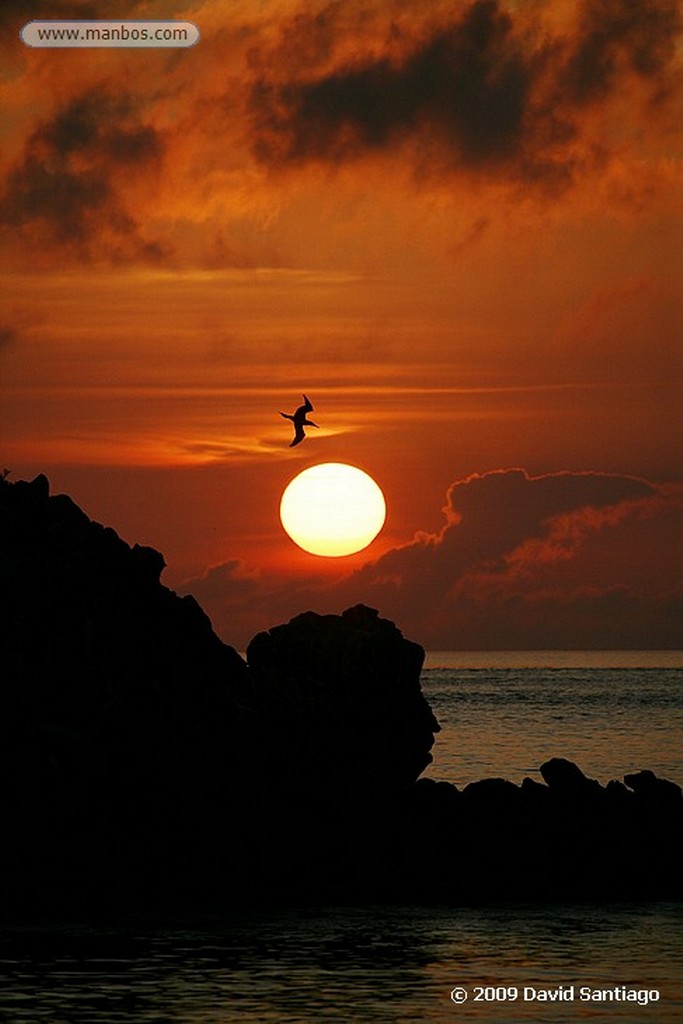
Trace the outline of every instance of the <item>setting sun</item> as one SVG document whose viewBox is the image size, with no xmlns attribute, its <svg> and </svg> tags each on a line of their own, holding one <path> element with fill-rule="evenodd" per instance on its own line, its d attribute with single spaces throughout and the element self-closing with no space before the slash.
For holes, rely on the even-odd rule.
<svg viewBox="0 0 683 1024">
<path fill-rule="evenodd" d="M 280 506 L 280 518 L 285 531 L 298 546 L 309 553 L 329 557 L 337 557 L 355 553 L 368 546 L 384 525 L 386 509 L 383 493 L 374 480 L 365 472 L 353 466 L 342 463 L 324 463 L 306 469 L 290 482 L 283 493 Z"/>
</svg>

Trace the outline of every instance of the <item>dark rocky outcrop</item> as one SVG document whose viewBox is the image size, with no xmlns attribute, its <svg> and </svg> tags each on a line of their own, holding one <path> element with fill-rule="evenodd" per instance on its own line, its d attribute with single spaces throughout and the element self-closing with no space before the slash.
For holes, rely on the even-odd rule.
<svg viewBox="0 0 683 1024">
<path fill-rule="evenodd" d="M 194 842 L 189 837 L 207 832 L 226 793 L 227 781 L 246 761 L 246 665 L 235 651 L 218 640 L 208 618 L 192 598 L 181 598 L 159 583 L 164 558 L 151 548 L 130 547 L 112 530 L 92 521 L 65 495 L 50 497 L 47 479 L 41 475 L 32 482 L 2 483 L 0 490 L 0 537 L 3 681 L 0 690 L 0 767 L 9 840 L 3 852 L 9 863 L 10 896 L 104 886 L 126 888 L 133 877 L 144 878 L 147 869 L 184 862 Z"/>
<path fill-rule="evenodd" d="M 90 891 L 225 890 L 228 894 L 285 889 L 299 879 L 311 887 L 342 875 L 354 849 L 379 831 L 383 817 L 429 762 L 436 722 L 418 684 L 424 652 L 372 610 L 359 606 L 339 616 L 308 613 L 255 638 L 249 646 L 249 665 L 214 634 L 209 621 L 192 597 L 180 597 L 159 583 L 164 560 L 156 550 L 128 545 L 112 530 L 92 521 L 65 495 L 50 496 L 45 476 L 0 487 L 0 549 L 3 608 L 3 681 L 0 693 L 0 767 L 10 836 L 5 876 L 15 895 L 83 888 Z"/>
<path fill-rule="evenodd" d="M 573 762 L 564 761 L 564 772 L 576 785 L 547 786 L 525 777 L 520 787 L 501 779 L 488 779 L 468 785 L 462 792 L 447 784 L 425 779 L 412 788 L 412 798 L 401 821 L 402 876 L 422 898 L 475 902 L 499 899 L 546 900 L 680 899 L 683 894 L 679 868 L 683 846 L 683 799 L 679 786 L 651 775 L 649 796 L 613 781 L 604 786 L 585 778 Z"/>
<path fill-rule="evenodd" d="M 209 620 L 192 598 L 181 598 L 159 582 L 164 558 L 153 549 L 127 545 L 114 531 L 91 521 L 66 495 L 51 496 L 45 476 L 30 482 L 0 482 L 0 554 L 2 602 L 2 682 L 0 686 L 0 775 L 5 833 L 0 899 L 16 913 L 86 906 L 209 905 L 259 899 L 356 899 L 427 900 L 680 898 L 683 804 L 679 787 L 644 770 L 602 787 L 569 761 L 555 757 L 540 767 L 544 782 L 486 779 L 464 788 L 418 777 L 427 765 L 437 724 L 418 684 L 424 652 L 374 611 L 361 605 L 334 616 L 308 612 L 253 638 L 245 661 L 214 634 Z"/>
<path fill-rule="evenodd" d="M 558 793 L 582 795 L 595 788 L 597 784 L 594 780 L 590 780 L 584 774 L 573 762 L 563 758 L 556 757 L 549 760 L 540 766 L 540 772 L 546 784 L 553 790 Z"/>
<path fill-rule="evenodd" d="M 659 803 L 668 803 L 675 807 L 681 796 L 681 787 L 671 781 L 658 778 L 651 770 L 647 769 L 633 774 L 627 774 L 624 778 L 625 785 L 637 795 L 647 800 Z"/>
<path fill-rule="evenodd" d="M 380 618 L 376 610 L 359 605 L 334 616 L 307 612 L 282 625 L 257 635 L 246 648 L 251 684 L 258 693 L 263 720 L 270 723 L 267 748 L 286 765 L 292 759 L 288 739 L 294 731 L 299 739 L 298 756 L 307 772 L 327 784 L 387 794 L 414 782 L 432 760 L 430 752 L 439 725 L 421 691 L 419 678 L 425 655 L 422 647 L 405 639 L 393 623 Z"/>
</svg>

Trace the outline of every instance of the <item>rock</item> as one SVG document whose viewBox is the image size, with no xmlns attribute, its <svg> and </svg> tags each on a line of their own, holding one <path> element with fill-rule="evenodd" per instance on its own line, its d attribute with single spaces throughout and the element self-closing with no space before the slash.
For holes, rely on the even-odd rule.
<svg viewBox="0 0 683 1024">
<path fill-rule="evenodd" d="M 158 581 L 165 562 L 161 554 L 150 547 L 128 546 L 112 529 L 91 521 L 67 496 L 50 497 L 48 480 L 42 475 L 30 483 L 4 481 L 0 490 L 0 557 L 7 568 L 1 584 L 9 616 L 5 620 L 6 633 L 3 642 L 6 665 L 29 689 L 47 688 L 47 679 L 59 680 L 66 692 L 87 685 L 90 701 L 106 703 L 121 680 L 139 678 L 156 682 L 162 688 L 192 689 L 228 685 L 229 677 L 244 677 L 247 668 L 235 650 L 222 643 L 195 601 L 180 598 Z"/>
<path fill-rule="evenodd" d="M 624 776 L 624 782 L 636 795 L 651 799 L 676 802 L 680 800 L 682 792 L 681 787 L 671 781 L 658 778 L 652 770 L 648 769 Z"/>
<path fill-rule="evenodd" d="M 55 878 L 48 886 L 61 887 L 72 863 L 85 858 L 89 868 L 72 886 L 87 885 L 88 875 L 109 874 L 121 855 L 130 873 L 124 884 L 158 863 L 178 866 L 189 843 L 213 823 L 233 777 L 246 769 L 248 739 L 241 724 L 247 673 L 245 662 L 213 633 L 209 619 L 192 598 L 181 598 L 159 582 L 164 557 L 149 547 L 130 547 L 112 529 L 91 521 L 66 495 L 50 496 L 46 477 L 30 482 L 0 484 L 0 593 L 5 611 L 2 620 L 3 684 L 0 693 L 0 774 L 8 783 L 5 794 L 5 822 L 13 841 L 6 852 L 17 878 L 24 877 L 28 891 L 43 884 L 28 868 Z M 159 845 L 165 843 L 171 851 L 159 862 Z M 18 885 L 16 897 L 32 898 Z"/>
<path fill-rule="evenodd" d="M 431 749 L 439 726 L 420 688 L 420 673 L 425 653 L 420 646 L 405 639 L 393 623 L 379 617 L 376 610 L 359 605 L 338 615 L 319 615 L 310 611 L 255 637 L 246 648 L 251 682 L 259 696 L 264 723 L 269 720 L 268 745 L 282 761 L 281 770 L 288 771 L 294 758 L 304 774 L 333 785 L 358 785 L 385 793 L 412 784 L 431 761 Z"/>
<path fill-rule="evenodd" d="M 549 790 L 547 786 L 529 777 L 525 777 L 522 781 L 521 786 L 522 795 L 528 800 L 533 801 L 543 801 L 547 799 L 549 795 Z"/>
<path fill-rule="evenodd" d="M 540 770 L 544 780 L 552 791 L 566 793 L 577 793 L 585 792 L 589 789 L 595 790 L 598 785 L 596 781 L 588 779 L 575 763 L 563 758 L 555 757 L 541 765 Z"/>
<path fill-rule="evenodd" d="M 469 800 L 485 807 L 508 806 L 519 798 L 520 792 L 517 786 L 508 780 L 501 778 L 488 778 L 468 784 L 463 791 L 463 796 Z"/>
<path fill-rule="evenodd" d="M 4 866 L 0 870 L 0 900 L 18 911 L 85 908 L 157 905 L 166 911 L 180 900 L 193 909 L 244 900 L 369 900 L 465 902 L 480 900 L 681 898 L 683 823 L 681 789 L 645 770 L 602 788 L 569 760 L 553 758 L 540 767 L 546 786 L 527 778 L 519 788 L 501 777 L 472 782 L 461 794 L 448 783 L 418 777 L 428 764 L 438 724 L 419 686 L 424 651 L 375 610 L 360 604 L 338 615 L 302 614 L 253 638 L 245 662 L 213 633 L 209 619 L 192 597 L 181 598 L 160 583 L 164 557 L 152 548 L 127 545 L 113 529 L 91 521 L 68 496 L 50 496 L 48 480 L 42 475 L 31 483 L 0 481 L 0 543 L 3 673 L 0 695 L 0 777 L 3 781 Z"/>
<path fill-rule="evenodd" d="M 610 780 L 605 787 L 605 795 L 609 801 L 617 805 L 623 806 L 632 799 L 632 795 L 624 784 L 616 780 Z"/>
</svg>

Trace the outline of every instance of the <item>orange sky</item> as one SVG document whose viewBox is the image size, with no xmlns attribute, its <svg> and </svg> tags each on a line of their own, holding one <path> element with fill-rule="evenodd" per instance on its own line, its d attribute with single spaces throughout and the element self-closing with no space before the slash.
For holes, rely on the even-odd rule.
<svg viewBox="0 0 683 1024">
<path fill-rule="evenodd" d="M 361 600 L 380 609 L 414 639 L 437 648 L 683 647 L 681 283 L 681 10 L 672 0 L 416 2 L 401 0 L 219 0 L 192 4 L 125 1 L 119 16 L 193 20 L 202 38 L 192 50 L 29 50 L 17 34 L 29 18 L 93 16 L 98 3 L 43 2 L 2 4 L 0 235 L 4 298 L 1 331 L 3 461 L 15 479 L 46 472 L 52 484 L 129 541 L 150 544 L 165 553 L 167 585 L 197 595 L 223 638 L 242 648 L 253 633 L 304 610 L 335 611 Z M 321 461 L 348 461 L 370 472 L 386 493 L 386 528 L 367 551 L 347 559 L 326 560 L 300 552 L 280 529 L 277 512 L 281 491 L 296 472 Z M 292 411 L 306 391 L 322 428 L 293 451 L 279 409 Z"/>
</svg>

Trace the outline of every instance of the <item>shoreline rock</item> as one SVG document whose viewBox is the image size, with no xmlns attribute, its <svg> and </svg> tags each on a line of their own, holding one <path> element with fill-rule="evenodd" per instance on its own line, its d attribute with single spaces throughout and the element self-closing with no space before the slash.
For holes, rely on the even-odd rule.
<svg viewBox="0 0 683 1024">
<path fill-rule="evenodd" d="M 213 906 L 262 901 L 431 901 L 680 899 L 683 844 L 683 800 L 680 787 L 644 769 L 602 786 L 565 758 L 552 758 L 540 768 L 545 783 L 488 778 L 459 789 L 422 777 L 439 726 L 419 686 L 424 651 L 374 610 L 360 604 L 338 615 L 301 614 L 252 638 L 245 661 L 215 635 L 208 618 L 193 598 L 181 598 L 159 582 L 164 558 L 151 548 L 127 545 L 113 530 L 91 521 L 66 495 L 51 496 L 45 476 L 30 482 L 0 483 L 0 558 L 3 568 L 3 682 L 0 688 L 0 766 L 7 833 L 0 882 L 4 904 L 18 913 L 63 913 L 65 907 Z"/>
</svg>

